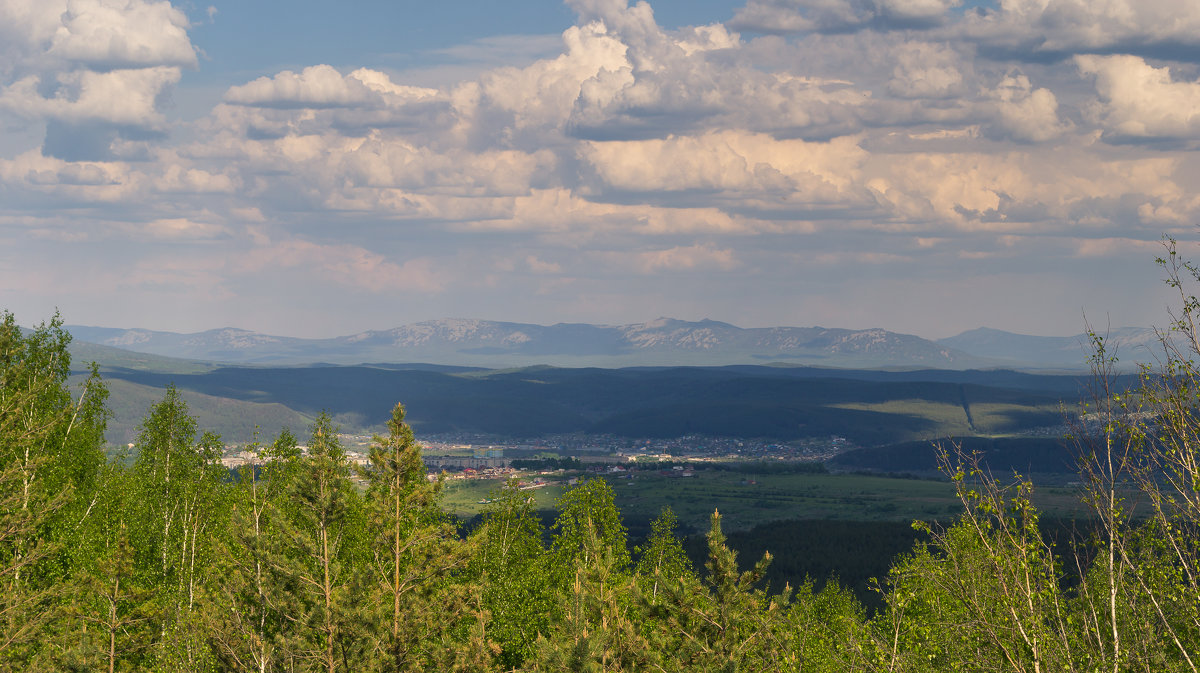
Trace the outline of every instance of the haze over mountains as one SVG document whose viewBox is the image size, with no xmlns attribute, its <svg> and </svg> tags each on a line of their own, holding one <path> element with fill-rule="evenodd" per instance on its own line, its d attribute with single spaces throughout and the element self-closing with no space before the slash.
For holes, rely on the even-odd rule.
<svg viewBox="0 0 1200 673">
<path fill-rule="evenodd" d="M 650 322 L 615 326 L 584 324 L 540 325 L 465 319 L 433 320 L 328 339 L 309 339 L 261 334 L 232 327 L 188 334 L 137 329 L 67 326 L 76 340 L 159 356 L 231 363 L 272 365 L 324 363 L 340 364 L 416 362 L 483 367 L 508 367 L 544 364 L 559 366 L 721 365 L 782 363 L 842 367 L 913 367 L 958 369 L 1008 367 L 1081 369 L 1087 365 L 1086 334 L 1073 337 L 1039 337 L 981 328 L 936 341 L 880 329 L 855 330 L 817 327 L 742 328 L 713 320 L 693 322 L 662 318 Z M 1156 338 L 1152 329 L 1122 328 L 1110 332 L 1110 346 L 1116 346 L 1126 364 L 1151 359 Z"/>
</svg>

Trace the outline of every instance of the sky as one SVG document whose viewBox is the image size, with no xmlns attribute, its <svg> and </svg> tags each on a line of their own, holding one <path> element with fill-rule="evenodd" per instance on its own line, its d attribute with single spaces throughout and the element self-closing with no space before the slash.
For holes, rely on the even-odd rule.
<svg viewBox="0 0 1200 673">
<path fill-rule="evenodd" d="M 1200 0 L 680 0 L 628 3 L 622 0 L 420 3 L 391 0 L 280 1 L 0 0 L 0 307 L 31 325 L 60 312 L 67 323 L 191 332 L 230 326 L 287 336 L 328 337 L 447 317 L 533 322 L 639 323 L 663 316 L 758 326 L 878 327 L 937 339 L 981 326 L 1031 334 L 1076 335 L 1085 325 L 1164 325 L 1172 297 L 1155 262 L 1166 235 L 1200 258 Z"/>
</svg>

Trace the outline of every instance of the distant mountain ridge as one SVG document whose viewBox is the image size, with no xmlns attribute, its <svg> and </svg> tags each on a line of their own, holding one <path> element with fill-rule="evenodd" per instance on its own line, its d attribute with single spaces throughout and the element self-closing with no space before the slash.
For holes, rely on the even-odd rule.
<svg viewBox="0 0 1200 673">
<path fill-rule="evenodd" d="M 1090 335 L 1083 334 L 1067 337 L 1052 337 L 1025 335 L 989 328 L 977 328 L 955 336 L 938 340 L 939 344 L 983 358 L 1036 366 L 1079 368 L 1086 366 L 1092 347 Z M 1104 331 L 1107 353 L 1118 356 L 1119 362 L 1129 365 L 1141 362 L 1154 362 L 1156 354 L 1161 355 L 1161 344 L 1158 333 L 1153 328 L 1123 327 Z"/>
<path fill-rule="evenodd" d="M 496 367 L 548 364 L 565 366 L 705 365 L 759 363 L 772 361 L 837 366 L 915 366 L 959 369 L 993 364 L 950 347 L 915 336 L 878 329 L 857 330 L 815 327 L 742 328 L 715 320 L 689 321 L 662 318 L 648 322 L 616 326 L 564 323 L 547 326 L 532 324 L 466 319 L 433 320 L 328 339 L 309 339 L 268 335 L 235 328 L 224 328 L 189 334 L 136 329 L 66 326 L 77 340 L 154 355 L 199 360 L 254 364 L 295 364 L 325 362 L 334 364 L 420 362 Z"/>
<path fill-rule="evenodd" d="M 236 328 L 224 328 L 189 334 L 137 329 L 66 326 L 77 340 L 156 356 L 242 364 L 343 364 L 416 362 L 496 368 L 536 365 L 620 367 L 629 366 L 709 365 L 782 363 L 840 367 L 918 367 L 952 369 L 1008 367 L 1086 369 L 1091 340 L 1086 335 L 1054 337 L 1023 335 L 984 327 L 936 341 L 880 329 L 857 330 L 819 327 L 782 327 L 744 328 L 714 320 L 689 321 L 661 318 L 648 322 L 614 326 L 574 323 L 548 325 L 468 319 L 433 320 L 327 339 L 310 339 L 269 335 Z M 1152 361 L 1158 339 L 1153 329 L 1130 327 L 1111 330 L 1108 335 L 1110 351 L 1115 348 L 1123 364 Z"/>
</svg>

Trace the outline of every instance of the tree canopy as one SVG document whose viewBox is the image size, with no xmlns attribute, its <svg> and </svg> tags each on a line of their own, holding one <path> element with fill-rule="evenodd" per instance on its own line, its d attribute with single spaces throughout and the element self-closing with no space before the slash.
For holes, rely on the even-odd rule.
<svg viewBox="0 0 1200 673">
<path fill-rule="evenodd" d="M 443 475 L 427 475 L 403 405 L 396 404 L 384 434 L 375 437 L 365 466 L 352 467 L 332 418 L 322 413 L 301 440 L 288 428 L 249 446 L 255 463 L 231 472 L 220 464 L 221 438 L 198 428 L 180 391 L 171 385 L 146 413 L 130 457 L 105 458 L 106 389 L 94 365 L 81 384 L 70 386 L 69 338 L 58 317 L 26 333 L 7 312 L 0 321 L 0 671 L 78 670 L 299 671 L 551 670 L 798 671 L 1196 671 L 1200 664 L 1200 388 L 1199 301 L 1186 288 L 1200 273 L 1168 244 L 1162 263 L 1181 301 L 1171 332 L 1164 334 L 1162 367 L 1142 369 L 1141 386 L 1132 392 L 1110 386 L 1115 360 L 1101 334 L 1094 339 L 1095 390 L 1080 410 L 1071 438 L 1080 461 L 1082 497 L 1094 516 L 1073 540 L 1051 540 L 1030 495 L 1035 486 L 1020 475 L 998 480 L 981 467 L 978 455 L 948 443 L 941 453 L 942 468 L 957 487 L 962 512 L 947 525 L 919 524 L 928 534 L 877 580 L 878 606 L 869 612 L 837 579 L 814 578 L 797 586 L 767 588 L 764 578 L 773 556 L 738 560 L 713 512 L 702 567 L 689 563 L 671 509 L 663 511 L 640 546 L 632 546 L 608 481 L 585 480 L 560 498 L 552 525 L 544 525 L 527 494 L 513 482 L 491 498 L 481 524 L 468 531 L 442 509 Z"/>
</svg>

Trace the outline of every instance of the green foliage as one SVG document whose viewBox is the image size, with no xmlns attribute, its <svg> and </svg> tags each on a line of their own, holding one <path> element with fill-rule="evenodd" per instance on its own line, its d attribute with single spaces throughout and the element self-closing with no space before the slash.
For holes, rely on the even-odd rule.
<svg viewBox="0 0 1200 673">
<path fill-rule="evenodd" d="M 558 574 L 559 586 L 565 586 L 577 562 L 587 566 L 602 549 L 611 554 L 613 567 L 616 572 L 626 572 L 631 563 L 627 542 L 627 532 L 614 501 L 615 495 L 610 484 L 606 480 L 598 478 L 584 481 L 561 497 L 558 504 L 558 516 L 553 526 L 554 535 L 551 547 L 552 567 Z"/>
<path fill-rule="evenodd" d="M 690 563 L 680 541 L 675 534 L 678 520 L 671 508 L 667 506 L 651 524 L 651 533 L 644 548 L 638 550 L 640 556 L 636 568 L 636 574 L 644 591 L 652 604 L 657 600 L 660 583 L 680 581 L 691 573 Z"/>
<path fill-rule="evenodd" d="M 642 598 L 649 603 L 647 613 L 654 621 L 655 640 L 668 645 L 656 656 L 671 668 L 708 671 L 753 671 L 784 670 L 792 653 L 779 650 L 777 622 L 783 618 L 787 596 L 771 597 L 755 587 L 761 580 L 771 557 L 766 554 L 751 571 L 739 572 L 736 554 L 726 546 L 718 512 L 714 512 L 707 538 L 709 550 L 705 579 L 701 584 L 688 574 L 673 582 L 663 582 L 661 596 Z"/>
<path fill-rule="evenodd" d="M 478 550 L 471 563 L 471 575 L 480 586 L 483 597 L 483 607 L 489 615 L 487 622 L 487 635 L 499 645 L 498 662 L 505 670 L 519 667 L 532 655 L 538 635 L 548 627 L 553 599 L 547 553 L 543 543 L 542 524 L 531 506 L 531 498 L 512 481 L 494 497 L 483 514 L 483 525 L 472 535 Z"/>
<path fill-rule="evenodd" d="M 536 644 L 536 657 L 529 668 L 540 671 L 599 671 L 642 670 L 658 658 L 637 623 L 641 612 L 637 606 L 635 585 L 619 559 L 621 550 L 606 546 L 592 520 L 583 520 L 580 543 L 584 552 L 575 558 L 574 572 L 570 585 L 558 595 L 559 614 L 546 633 L 540 636 Z"/>
<path fill-rule="evenodd" d="M 392 407 L 387 434 L 375 437 L 367 465 L 355 475 L 330 416 L 318 415 L 304 449 L 287 429 L 267 446 L 251 445 L 259 461 L 233 475 L 220 465 L 221 438 L 201 429 L 173 385 L 140 423 L 134 460 L 104 462 L 101 444 L 108 416 L 105 388 L 94 369 L 80 388 L 68 385 L 70 340 L 57 317 L 26 335 L 7 312 L 0 321 L 0 670 L 285 671 L 551 670 L 600 671 L 1196 671 L 1200 660 L 1200 417 L 1200 337 L 1194 325 L 1200 302 L 1183 288 L 1200 275 L 1169 243 L 1162 262 L 1182 303 L 1159 370 L 1143 369 L 1137 390 L 1113 383 L 1114 356 L 1101 336 L 1094 337 L 1096 385 L 1071 437 L 1080 460 L 1083 499 L 1094 515 L 1071 546 L 1051 542 L 1029 478 L 996 481 L 971 447 L 951 444 L 939 456 L 961 512 L 952 524 L 917 524 L 926 539 L 894 562 L 878 589 L 879 607 L 871 616 L 853 593 L 862 576 L 844 586 L 823 568 L 788 586 L 766 584 L 772 553 L 743 568 L 715 512 L 705 541 L 703 573 L 694 572 L 676 535 L 676 511 L 664 507 L 644 543 L 632 553 L 613 487 L 596 478 L 562 494 L 552 528 L 544 531 L 529 494 L 512 482 L 489 502 L 481 524 L 465 541 L 442 506 L 443 477 L 429 479 L 402 405 Z M 764 475 L 758 481 L 705 473 L 706 479 L 634 482 L 621 493 L 655 503 L 719 487 L 747 502 L 798 501 L 817 474 Z M 668 419 L 690 423 L 696 410 L 730 395 L 761 411 L 772 402 L 743 381 L 703 390 L 702 404 Z M 755 534 L 773 551 L 796 554 L 799 528 L 766 528 Z M 848 506 L 870 504 L 862 492 L 884 481 L 823 475 L 843 481 L 858 493 Z M 963 397 L 961 388 L 922 387 L 942 405 Z M 873 422 L 880 416 L 860 409 L 853 417 Z M 686 521 L 694 503 L 678 502 Z M 809 406 L 787 418 L 809 417 Z"/>
<path fill-rule="evenodd" d="M 350 467 L 336 429 L 327 414 L 320 414 L 312 427 L 306 455 L 298 458 L 283 490 L 288 505 L 273 507 L 272 518 L 274 524 L 270 573 L 277 588 L 278 612 L 287 622 L 280 639 L 281 655 L 289 666 L 333 671 L 342 666 L 341 662 L 359 659 L 362 643 L 353 635 L 354 609 L 354 567 L 361 557 L 362 508 L 360 498 L 350 482 Z"/>
<path fill-rule="evenodd" d="M 96 476 L 104 460 L 101 445 L 107 414 L 105 407 L 106 389 L 93 370 L 76 400 L 67 383 L 71 365 L 69 350 L 70 336 L 64 331 L 59 316 L 24 335 L 10 312 L 0 315 L 0 669 L 19 669 L 30 665 L 49 644 L 40 636 L 55 628 L 54 619 L 61 614 L 61 603 L 78 565 L 79 530 L 97 490 Z"/>
<path fill-rule="evenodd" d="M 522 470 L 554 470 L 558 469 L 569 470 L 579 470 L 583 469 L 583 464 L 578 458 L 570 457 L 565 457 L 549 456 L 524 459 L 515 459 L 511 461 L 510 465 L 513 469 Z"/>
<path fill-rule="evenodd" d="M 272 549 L 268 531 L 272 525 L 268 480 L 260 478 L 255 466 L 244 466 L 237 474 L 236 485 L 229 495 L 230 515 L 227 530 L 220 536 L 212 567 L 214 578 L 203 606 L 207 641 L 221 670 L 244 672 L 274 670 L 277 664 L 276 656 L 285 620 L 280 611 L 280 587 L 273 582 L 272 567 L 282 564 L 278 549 Z M 263 457 L 269 453 L 255 441 L 246 449 Z M 284 444 L 295 445 L 295 439 L 286 431 L 279 436 Z M 294 459 L 299 452 L 283 451 L 284 455 Z M 277 478 L 286 473 L 273 469 L 269 473 Z"/>
<path fill-rule="evenodd" d="M 469 597 L 454 579 L 469 562 L 468 547 L 458 538 L 457 531 L 437 506 L 443 480 L 429 481 L 411 428 L 405 421 L 404 405 L 397 404 L 388 423 L 389 436 L 375 436 L 367 467 L 360 472 L 367 483 L 366 506 L 367 520 L 374 537 L 369 542 L 371 553 L 367 569 L 365 605 L 361 615 L 369 630 L 365 670 L 395 671 L 452 669 L 457 661 L 452 651 L 429 646 L 448 639 L 457 631 L 469 628 L 472 620 Z"/>
</svg>

